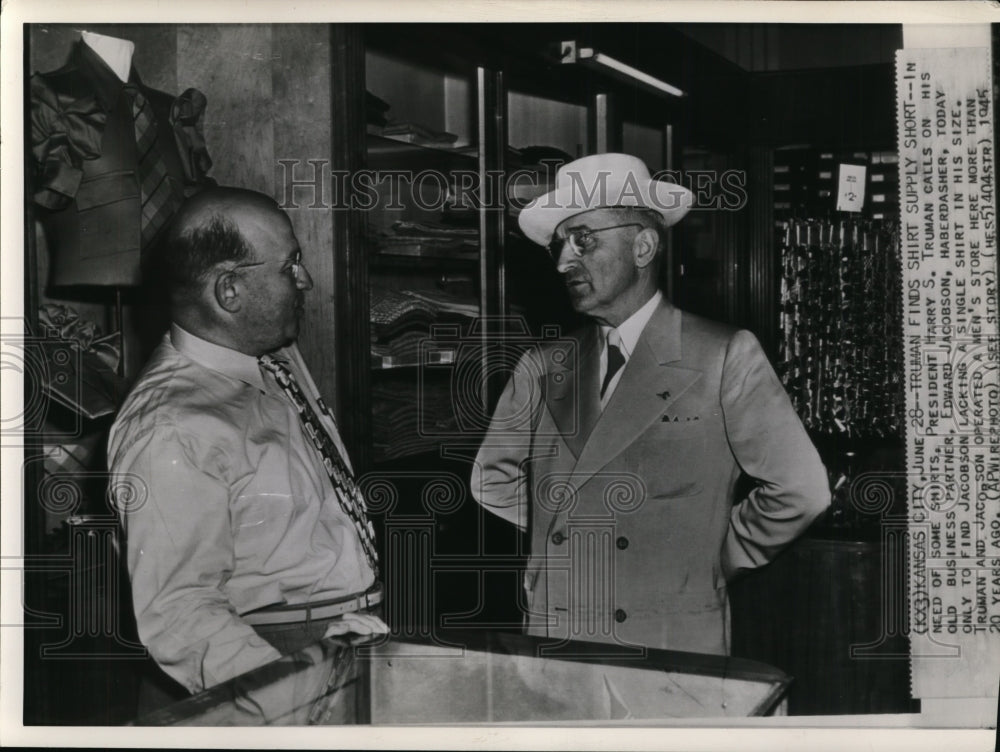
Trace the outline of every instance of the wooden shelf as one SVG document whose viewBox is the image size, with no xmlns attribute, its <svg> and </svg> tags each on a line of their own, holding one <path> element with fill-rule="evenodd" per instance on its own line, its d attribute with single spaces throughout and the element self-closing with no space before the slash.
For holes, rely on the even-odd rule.
<svg viewBox="0 0 1000 752">
<path fill-rule="evenodd" d="M 479 270 L 479 256 L 473 256 L 461 258 L 399 255 L 389 253 L 373 252 L 369 257 L 369 268 L 377 270 L 408 269 L 422 269 L 437 272 L 459 271 L 466 272 Z"/>
<path fill-rule="evenodd" d="M 369 169 L 404 170 L 416 173 L 425 170 L 437 170 L 447 172 L 458 170 L 476 171 L 478 167 L 478 155 L 468 153 L 469 147 L 450 148 L 446 145 L 436 146 L 412 143 L 373 134 L 367 134 L 366 140 Z"/>
</svg>

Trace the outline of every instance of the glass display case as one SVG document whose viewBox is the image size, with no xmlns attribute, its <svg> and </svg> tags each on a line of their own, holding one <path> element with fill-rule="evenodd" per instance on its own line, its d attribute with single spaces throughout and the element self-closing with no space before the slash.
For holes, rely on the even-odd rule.
<svg viewBox="0 0 1000 752">
<path fill-rule="evenodd" d="M 738 658 L 568 641 L 558 642 L 519 635 L 473 632 L 449 637 L 449 642 L 370 638 L 353 642 L 333 637 L 135 721 L 134 725 L 222 726 L 371 724 L 375 725 L 550 724 L 650 725 L 694 718 L 723 718 L 783 714 L 783 699 L 792 678 L 768 665 Z"/>
</svg>

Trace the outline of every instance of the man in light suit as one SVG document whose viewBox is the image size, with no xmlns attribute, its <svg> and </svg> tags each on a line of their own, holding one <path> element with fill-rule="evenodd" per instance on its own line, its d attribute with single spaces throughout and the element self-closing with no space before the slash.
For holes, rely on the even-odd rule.
<svg viewBox="0 0 1000 752">
<path fill-rule="evenodd" d="M 527 632 L 532 635 L 717 654 L 730 652 L 726 581 L 737 571 L 763 565 L 801 533 L 830 503 L 825 468 L 753 334 L 677 310 L 658 291 L 662 229 L 680 221 L 691 205 L 691 192 L 675 184 L 652 180 L 642 160 L 622 154 L 600 154 L 573 161 L 558 170 L 555 190 L 532 201 L 518 217 L 528 239 L 548 247 L 576 308 L 593 322 L 566 342 L 547 342 L 524 353 L 502 395 L 473 469 L 472 493 L 486 509 L 530 532 L 530 557 L 524 578 Z M 741 470 L 755 482 L 745 499 L 732 498 Z"/>
</svg>

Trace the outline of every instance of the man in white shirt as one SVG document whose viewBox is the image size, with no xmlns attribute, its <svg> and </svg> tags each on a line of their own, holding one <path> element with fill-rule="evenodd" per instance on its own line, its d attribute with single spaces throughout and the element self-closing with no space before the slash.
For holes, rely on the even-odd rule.
<svg viewBox="0 0 1000 752">
<path fill-rule="evenodd" d="M 120 410 L 110 434 L 109 461 L 127 541 L 127 558 L 139 635 L 160 667 L 189 692 L 197 692 L 257 667 L 330 634 L 386 632 L 385 624 L 372 613 L 380 599 L 374 536 L 336 428 L 295 345 L 306 292 L 313 285 L 289 219 L 269 197 L 249 191 L 219 188 L 203 192 L 182 205 L 150 267 L 170 292 L 172 324 Z"/>
<path fill-rule="evenodd" d="M 737 571 L 763 565 L 798 535 L 830 504 L 825 468 L 753 334 L 676 310 L 658 291 L 662 229 L 679 221 L 689 209 L 692 194 L 681 186 L 652 179 L 642 161 L 624 154 L 599 154 L 571 162 L 558 170 L 555 189 L 531 202 L 518 217 L 527 238 L 548 247 L 575 309 L 593 320 L 573 337 L 579 346 L 571 353 L 564 343 L 546 343 L 524 354 L 500 399 L 473 469 L 472 492 L 483 507 L 530 532 L 530 557 L 524 578 L 529 635 L 720 654 L 730 652 L 726 580 Z M 741 470 L 754 480 L 754 489 L 743 500 L 732 497 Z"/>
</svg>

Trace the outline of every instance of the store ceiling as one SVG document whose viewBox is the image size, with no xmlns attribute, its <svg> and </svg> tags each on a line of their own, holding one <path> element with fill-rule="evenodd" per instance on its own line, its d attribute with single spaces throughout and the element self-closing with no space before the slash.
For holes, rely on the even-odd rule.
<svg viewBox="0 0 1000 752">
<path fill-rule="evenodd" d="M 677 23 L 671 25 L 684 35 L 750 72 L 765 72 L 842 67 L 893 62 L 895 51 L 902 47 L 902 24 L 751 24 Z"/>
</svg>

